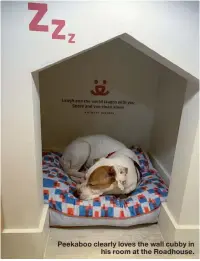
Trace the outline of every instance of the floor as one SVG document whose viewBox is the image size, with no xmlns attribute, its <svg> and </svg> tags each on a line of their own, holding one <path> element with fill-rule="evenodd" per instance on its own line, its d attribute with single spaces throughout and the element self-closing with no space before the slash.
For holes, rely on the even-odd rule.
<svg viewBox="0 0 200 261">
<path fill-rule="evenodd" d="M 45 255 L 45 258 L 64 259 L 72 259 L 77 258 L 88 259 L 92 258 L 97 259 L 112 259 L 121 258 L 125 259 L 140 258 L 144 259 L 147 258 L 171 258 L 175 259 L 186 258 L 194 258 L 194 256 L 188 256 L 178 255 L 178 256 L 162 254 L 157 254 L 153 253 L 154 249 L 158 247 L 153 247 L 149 244 L 158 242 L 156 243 L 164 242 L 158 226 L 157 224 L 153 224 L 146 226 L 139 226 L 132 228 L 78 228 L 60 229 L 52 228 L 51 227 Z M 81 246 L 76 247 L 75 245 L 65 246 L 63 245 L 66 243 L 70 244 L 79 243 L 79 242 L 87 244 L 91 242 L 92 246 Z M 94 247 L 94 243 L 99 243 L 97 242 L 106 244 L 107 243 L 112 242 L 112 245 L 108 246 L 107 245 Z M 122 245 L 126 243 L 132 243 L 131 247 Z M 160 250 L 167 250 L 167 247 L 159 247 L 159 251 Z M 141 254 L 142 248 L 143 250 L 143 254 Z M 117 246 L 114 247 L 114 242 Z M 116 252 L 121 250 L 121 253 Z M 117 244 L 121 244 L 121 246 L 117 245 Z"/>
</svg>

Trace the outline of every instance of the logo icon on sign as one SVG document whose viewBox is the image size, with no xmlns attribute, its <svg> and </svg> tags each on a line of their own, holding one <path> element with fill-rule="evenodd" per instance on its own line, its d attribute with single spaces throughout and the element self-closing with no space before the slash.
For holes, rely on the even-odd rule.
<svg viewBox="0 0 200 261">
<path fill-rule="evenodd" d="M 98 84 L 98 80 L 95 80 L 94 83 L 95 83 L 95 87 L 94 90 L 91 90 L 91 93 L 96 96 L 105 96 L 109 94 L 109 92 L 110 91 L 106 90 L 106 86 L 104 86 L 108 83 L 107 82 L 106 80 L 103 80 L 103 84 Z"/>
</svg>

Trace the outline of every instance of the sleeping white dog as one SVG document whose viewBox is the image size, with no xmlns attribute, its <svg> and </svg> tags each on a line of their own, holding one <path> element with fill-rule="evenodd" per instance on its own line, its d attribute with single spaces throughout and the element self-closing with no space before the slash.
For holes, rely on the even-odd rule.
<svg viewBox="0 0 200 261">
<path fill-rule="evenodd" d="M 91 167 L 86 173 L 86 180 L 81 184 L 77 186 L 77 190 L 75 196 L 79 197 L 82 199 L 87 200 L 92 199 L 101 195 L 109 194 L 116 195 L 124 195 L 128 194 L 134 190 L 138 184 L 140 180 L 140 169 L 138 160 L 135 154 L 131 150 L 124 148 L 114 153 L 110 156 L 106 158 L 102 158 Z"/>
<path fill-rule="evenodd" d="M 105 135 L 92 135 L 90 136 L 80 137 L 75 140 L 68 145 L 65 149 L 62 157 L 60 162 L 63 168 L 68 175 L 70 175 L 73 180 L 79 183 L 82 182 L 85 176 L 85 172 L 79 171 L 84 168 L 88 169 L 90 167 L 98 160 L 103 157 L 105 157 L 110 153 L 114 152 L 126 147 L 124 144 L 112 138 Z"/>
<path fill-rule="evenodd" d="M 82 183 L 81 185 L 77 185 L 77 195 L 82 199 L 90 199 L 103 194 L 127 194 L 134 190 L 140 178 L 140 169 L 138 159 L 134 152 L 129 149 L 123 144 L 105 135 L 96 135 L 79 138 L 77 139 L 67 146 L 61 159 L 61 163 L 64 169 L 71 177 L 74 181 Z M 80 171 L 84 165 L 89 168 L 86 174 Z"/>
</svg>

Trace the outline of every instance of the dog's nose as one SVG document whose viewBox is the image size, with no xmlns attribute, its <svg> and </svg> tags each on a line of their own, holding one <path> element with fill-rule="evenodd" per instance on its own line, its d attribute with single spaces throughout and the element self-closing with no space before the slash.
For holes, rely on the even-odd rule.
<svg viewBox="0 0 200 261">
<path fill-rule="evenodd" d="M 74 195 L 76 198 L 79 198 L 80 194 L 80 191 L 79 190 L 75 190 Z"/>
</svg>

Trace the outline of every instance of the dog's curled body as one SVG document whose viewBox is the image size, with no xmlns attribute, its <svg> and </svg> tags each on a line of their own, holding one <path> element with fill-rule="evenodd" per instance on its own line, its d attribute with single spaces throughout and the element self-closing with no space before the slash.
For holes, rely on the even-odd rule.
<svg viewBox="0 0 200 261">
<path fill-rule="evenodd" d="M 70 143 L 65 149 L 61 158 L 60 162 L 65 172 L 72 176 L 74 176 L 78 178 L 83 178 L 85 174 L 80 172 L 81 167 L 84 165 L 88 168 L 92 166 L 96 160 L 100 159 L 98 158 L 106 157 L 110 152 L 117 151 L 123 148 L 127 147 L 122 143 L 108 136 L 104 135 L 92 135 L 90 136 L 80 137 Z"/>
</svg>

